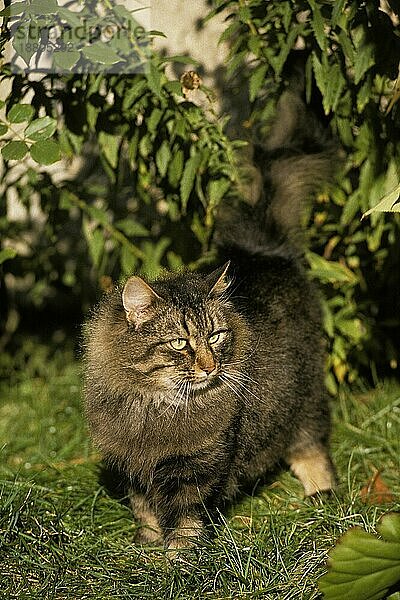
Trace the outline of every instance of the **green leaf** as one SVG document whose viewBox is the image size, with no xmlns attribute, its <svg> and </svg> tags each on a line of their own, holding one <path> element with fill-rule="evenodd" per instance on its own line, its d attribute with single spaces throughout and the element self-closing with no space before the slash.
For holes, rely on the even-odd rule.
<svg viewBox="0 0 400 600">
<path fill-rule="evenodd" d="M 82 26 L 83 22 L 79 12 L 72 11 L 64 7 L 59 6 L 57 12 L 58 17 L 62 19 L 69 25 L 74 28 Z"/>
<path fill-rule="evenodd" d="M 3 123 L 0 123 L 0 135 L 3 135 L 7 133 L 8 129 L 7 125 Z"/>
<path fill-rule="evenodd" d="M 1 264 L 7 260 L 13 259 L 17 254 L 16 250 L 12 248 L 5 248 L 1 250 L 0 251 L 0 264 Z"/>
<path fill-rule="evenodd" d="M 336 26 L 341 19 L 344 12 L 344 10 L 347 0 L 335 0 L 334 5 L 333 3 L 333 8 L 331 20 L 332 27 L 336 27 Z"/>
<path fill-rule="evenodd" d="M 180 82 L 175 80 L 173 81 L 168 81 L 165 85 L 166 90 L 167 90 L 171 93 L 175 94 L 179 96 L 182 96 L 182 86 Z"/>
<path fill-rule="evenodd" d="M 114 225 L 117 229 L 121 230 L 126 236 L 131 237 L 145 237 L 149 236 L 149 231 L 140 223 L 136 221 L 131 217 L 130 217 L 117 221 Z"/>
<path fill-rule="evenodd" d="M 168 238 L 162 236 L 156 243 L 148 241 L 143 242 L 143 250 L 145 258 L 142 269 L 144 273 L 152 277 L 158 275 L 161 269 L 161 262 L 167 248 L 171 242 Z"/>
<path fill-rule="evenodd" d="M 154 108 L 151 113 L 150 116 L 147 121 L 147 129 L 153 134 L 156 130 L 158 125 L 163 114 L 162 110 L 158 108 Z"/>
<path fill-rule="evenodd" d="M 117 63 L 122 60 L 115 51 L 111 48 L 105 42 L 97 41 L 88 46 L 83 47 L 81 51 L 87 59 L 88 59 L 92 62 L 101 64 L 106 65 L 112 65 Z"/>
<path fill-rule="evenodd" d="M 382 518 L 377 528 L 378 532 L 382 537 L 386 541 L 399 543 L 400 539 L 400 513 L 389 513 Z"/>
<path fill-rule="evenodd" d="M 33 41 L 32 37 L 35 31 L 37 36 L 39 32 L 31 27 L 32 21 L 30 21 L 27 23 L 25 22 L 17 28 L 13 37 L 12 41 L 12 45 L 17 55 L 22 58 L 28 67 L 31 58 L 35 52 L 35 46 L 39 38 Z"/>
<path fill-rule="evenodd" d="M 128 88 L 124 95 L 123 100 L 123 110 L 129 109 L 133 104 L 146 90 L 147 84 L 145 79 L 140 79 L 134 83 L 130 88 Z"/>
<path fill-rule="evenodd" d="M 327 42 L 326 34 L 324 28 L 324 23 L 320 9 L 315 0 L 308 0 L 309 5 L 311 6 L 313 15 L 312 14 L 311 25 L 314 32 L 316 41 L 323 52 L 326 52 Z"/>
<path fill-rule="evenodd" d="M 375 212 L 400 212 L 400 184 L 395 187 L 395 188 L 385 195 L 383 197 L 377 205 L 365 212 L 362 216 L 363 218 Z"/>
<path fill-rule="evenodd" d="M 40 164 L 49 165 L 60 160 L 61 156 L 60 147 L 58 143 L 52 140 L 41 140 L 31 145 L 30 152 L 33 159 Z"/>
<path fill-rule="evenodd" d="M 265 77 L 268 67 L 269 66 L 264 64 L 259 66 L 258 66 L 252 74 L 249 81 L 249 98 L 252 103 L 257 96 L 258 93 L 265 81 Z"/>
<path fill-rule="evenodd" d="M 26 143 L 22 141 L 9 141 L 1 150 L 4 160 L 21 160 L 27 153 L 29 149 Z"/>
<path fill-rule="evenodd" d="M 209 200 L 209 208 L 215 208 L 219 203 L 230 187 L 231 183 L 229 179 L 225 178 L 221 178 L 219 179 L 210 181 L 207 187 L 208 196 Z"/>
<path fill-rule="evenodd" d="M 162 97 L 161 92 L 162 89 L 161 84 L 161 73 L 157 67 L 151 62 L 150 62 L 147 69 L 145 74 L 147 79 L 148 85 L 152 92 L 158 97 Z"/>
<path fill-rule="evenodd" d="M 375 64 L 374 53 L 374 47 L 370 44 L 365 45 L 361 45 L 357 50 L 354 55 L 354 78 L 355 84 L 361 83 L 360 82 L 366 72 Z"/>
<path fill-rule="evenodd" d="M 177 187 L 181 179 L 183 171 L 184 161 L 184 155 L 183 150 L 179 149 L 173 152 L 173 156 L 168 168 L 168 180 L 170 184 L 173 188 Z"/>
<path fill-rule="evenodd" d="M 75 50 L 66 51 L 65 52 L 59 51 L 53 53 L 53 62 L 56 67 L 58 67 L 64 71 L 70 71 L 76 64 L 80 58 L 81 55 L 79 51 Z"/>
<path fill-rule="evenodd" d="M 56 0 L 33 0 L 30 4 L 27 12 L 28 14 L 39 15 L 39 16 L 43 15 L 54 14 L 58 12 L 58 5 Z"/>
<path fill-rule="evenodd" d="M 0 11 L 0 16 L 10 17 L 18 15 L 25 11 L 29 6 L 27 2 L 13 2 L 8 6 Z"/>
<path fill-rule="evenodd" d="M 33 116 L 35 111 L 33 107 L 29 104 L 15 104 L 10 109 L 7 114 L 7 118 L 10 123 L 19 123 L 31 120 Z"/>
<path fill-rule="evenodd" d="M 164 140 L 156 154 L 156 164 L 159 172 L 162 177 L 165 177 L 171 157 L 171 152 L 168 141 Z"/>
<path fill-rule="evenodd" d="M 95 206 L 87 206 L 86 211 L 87 209 L 87 213 L 95 220 L 98 221 L 101 225 L 105 226 L 109 224 L 109 221 L 108 216 L 106 211 L 99 208 Z"/>
<path fill-rule="evenodd" d="M 103 154 L 113 169 L 117 167 L 118 163 L 119 151 L 121 141 L 119 136 L 100 131 L 98 135 L 98 140 L 100 148 Z"/>
<path fill-rule="evenodd" d="M 180 193 L 182 205 L 182 209 L 185 214 L 188 200 L 194 184 L 196 174 L 201 162 L 202 157 L 199 152 L 188 159 L 185 165 L 181 181 L 180 188 Z"/>
<path fill-rule="evenodd" d="M 357 276 L 347 267 L 340 263 L 326 260 L 326 259 L 312 252 L 307 252 L 306 255 L 311 268 L 311 276 L 317 278 L 323 282 L 328 282 L 333 283 L 338 282 L 355 284 L 358 280 Z"/>
<path fill-rule="evenodd" d="M 88 246 L 90 256 L 93 264 L 95 268 L 98 268 L 103 254 L 105 242 L 102 230 L 98 229 L 92 230 L 87 222 L 86 225 L 84 223 L 84 231 L 86 239 Z"/>
<path fill-rule="evenodd" d="M 382 540 L 358 528 L 352 528 L 344 535 L 330 553 L 328 561 L 329 572 L 320 578 L 319 586 L 324 595 L 325 600 L 361 600 L 373 600 L 385 597 L 389 589 L 400 581 L 400 514 L 384 515 L 378 528 L 386 537 Z"/>
<path fill-rule="evenodd" d="M 122 273 L 125 276 L 131 275 L 135 271 L 137 264 L 137 258 L 127 245 L 121 245 L 120 258 L 120 262 Z"/>
<path fill-rule="evenodd" d="M 34 120 L 29 124 L 25 130 L 24 135 L 33 141 L 37 141 L 47 139 L 53 135 L 57 128 L 57 124 L 56 120 L 48 116 L 46 116 Z"/>
</svg>

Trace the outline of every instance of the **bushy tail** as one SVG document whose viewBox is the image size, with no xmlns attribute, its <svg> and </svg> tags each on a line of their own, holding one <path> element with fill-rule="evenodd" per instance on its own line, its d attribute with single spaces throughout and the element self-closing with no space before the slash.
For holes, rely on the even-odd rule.
<svg viewBox="0 0 400 600">
<path fill-rule="evenodd" d="M 289 235 L 300 228 L 301 214 L 307 201 L 314 194 L 319 191 L 324 184 L 332 178 L 337 157 L 337 148 L 313 113 L 308 110 L 297 92 L 286 90 L 278 101 L 276 119 L 261 153 L 262 161 L 266 173 L 261 203 L 267 212 L 267 218 L 272 219 Z"/>
<path fill-rule="evenodd" d="M 332 178 L 338 160 L 336 146 L 313 113 L 307 109 L 297 86 L 293 86 L 283 93 L 278 102 L 275 120 L 267 140 L 254 150 L 254 157 L 262 175 L 262 184 L 258 199 L 253 206 L 242 205 L 239 209 L 224 209 L 217 221 L 217 244 L 225 246 L 238 246 L 251 251 L 257 251 L 263 248 L 271 250 L 279 247 L 298 244 L 301 230 L 301 217 L 309 199 L 328 181 Z"/>
</svg>

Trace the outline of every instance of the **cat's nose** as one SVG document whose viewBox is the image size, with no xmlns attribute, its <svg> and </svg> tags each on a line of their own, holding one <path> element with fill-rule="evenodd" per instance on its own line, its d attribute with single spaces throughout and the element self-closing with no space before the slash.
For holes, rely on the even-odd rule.
<svg viewBox="0 0 400 600">
<path fill-rule="evenodd" d="M 216 366 L 214 359 L 212 355 L 207 353 L 207 354 L 202 355 L 197 357 L 196 364 L 196 369 L 199 371 L 208 375 L 214 371 Z"/>
<path fill-rule="evenodd" d="M 205 372 L 208 376 L 215 368 L 215 364 L 214 363 L 210 364 L 202 365 L 200 366 L 201 370 Z"/>
</svg>

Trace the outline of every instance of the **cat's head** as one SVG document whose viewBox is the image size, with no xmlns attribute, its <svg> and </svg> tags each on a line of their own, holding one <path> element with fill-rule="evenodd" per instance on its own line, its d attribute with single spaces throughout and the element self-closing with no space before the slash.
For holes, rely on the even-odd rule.
<svg viewBox="0 0 400 600">
<path fill-rule="evenodd" d="M 173 403 L 177 404 L 191 395 L 201 394 L 221 385 L 228 377 L 227 373 L 235 371 L 248 347 L 247 325 L 228 300 L 228 289 L 231 283 L 227 274 L 229 263 L 207 276 L 196 274 L 178 274 L 150 284 L 139 277 L 130 277 L 122 290 L 122 302 L 127 323 L 126 344 L 124 355 L 133 371 L 141 374 L 141 382 L 148 382 L 149 389 L 167 392 Z"/>
</svg>

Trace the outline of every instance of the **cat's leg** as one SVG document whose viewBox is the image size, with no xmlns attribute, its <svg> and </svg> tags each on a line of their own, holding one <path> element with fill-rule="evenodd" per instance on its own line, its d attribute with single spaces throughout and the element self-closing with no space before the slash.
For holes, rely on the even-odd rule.
<svg viewBox="0 0 400 600">
<path fill-rule="evenodd" d="M 306 496 L 311 496 L 317 493 L 332 490 L 335 486 L 335 476 L 333 466 L 327 448 L 321 444 L 315 444 L 301 448 L 297 447 L 289 453 L 286 459 L 291 469 L 303 485 Z"/>
<path fill-rule="evenodd" d="M 165 547 L 170 550 L 178 550 L 192 547 L 208 537 L 207 529 L 210 519 L 207 507 L 217 505 L 221 494 L 221 480 L 225 471 L 219 463 L 220 452 L 217 447 L 215 456 L 200 452 L 195 455 L 171 457 L 160 462 L 155 471 L 152 483 L 152 502 L 157 508 L 157 513 L 164 536 Z"/>
<path fill-rule="evenodd" d="M 139 521 L 140 527 L 135 536 L 135 542 L 142 544 L 148 544 L 155 545 L 162 544 L 163 540 L 163 536 L 159 521 L 154 511 L 147 500 L 144 495 L 131 489 L 129 495 L 131 505 L 135 518 Z"/>
</svg>

